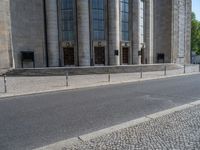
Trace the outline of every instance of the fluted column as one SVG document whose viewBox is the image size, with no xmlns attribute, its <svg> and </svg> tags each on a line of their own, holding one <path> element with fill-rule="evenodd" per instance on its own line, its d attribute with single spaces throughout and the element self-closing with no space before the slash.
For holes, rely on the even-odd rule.
<svg viewBox="0 0 200 150">
<path fill-rule="evenodd" d="M 108 0 L 108 17 L 109 27 L 108 31 L 109 37 L 109 61 L 110 65 L 120 65 L 120 25 L 119 27 L 120 23 L 119 11 L 120 1 L 118 0 Z M 118 51 L 118 56 L 117 53 L 115 51 Z"/>
<path fill-rule="evenodd" d="M 185 0 L 186 2 L 186 7 L 185 5 L 186 9 L 186 28 L 185 32 L 186 36 L 185 34 L 186 37 L 185 42 L 186 46 L 185 49 L 186 53 L 185 55 L 186 59 L 185 57 L 185 62 L 186 64 L 190 64 L 191 62 L 191 23 L 192 17 L 191 19 L 192 7 L 192 0 Z"/>
<path fill-rule="evenodd" d="M 172 19 L 172 26 L 173 24 L 172 33 L 172 62 L 183 64 L 186 63 L 190 63 L 191 55 L 190 57 L 191 50 L 190 52 L 191 42 L 191 15 L 192 1 L 190 0 L 176 0 L 178 1 L 173 1 L 172 10 L 173 14 Z"/>
<path fill-rule="evenodd" d="M 77 0 L 77 14 L 78 32 L 78 45 L 79 61 L 79 65 L 82 66 L 90 66 L 90 38 L 89 21 L 89 4 L 88 0 Z"/>
<path fill-rule="evenodd" d="M 132 14 L 133 12 L 132 20 L 133 24 L 132 28 L 133 26 L 132 32 L 133 30 L 133 43 L 132 41 L 133 45 L 133 64 L 140 64 L 141 62 L 141 56 L 138 56 L 138 53 L 141 49 L 140 42 L 141 44 L 140 39 L 140 0 L 133 0 L 133 4 L 132 5 L 133 7 L 132 12 L 133 10 Z"/>
<path fill-rule="evenodd" d="M 145 2 L 145 47 L 146 45 L 145 52 L 145 56 L 147 59 L 147 63 L 152 64 L 153 62 L 153 34 L 154 26 L 153 28 L 154 24 L 154 17 L 153 10 L 154 12 L 153 8 L 154 10 L 153 4 L 153 0 L 148 0 L 146 1 Z"/>
<path fill-rule="evenodd" d="M 59 52 L 58 31 L 58 25 L 57 4 L 57 0 L 46 0 L 46 10 L 47 28 L 47 35 L 48 51 L 49 67 L 55 67 L 59 66 Z"/>
</svg>

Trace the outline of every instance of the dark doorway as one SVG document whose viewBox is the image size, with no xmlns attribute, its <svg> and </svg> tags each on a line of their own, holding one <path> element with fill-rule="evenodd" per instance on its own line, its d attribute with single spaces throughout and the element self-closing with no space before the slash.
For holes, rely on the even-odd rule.
<svg viewBox="0 0 200 150">
<path fill-rule="evenodd" d="M 94 48 L 95 60 L 95 65 L 105 65 L 105 48 L 103 47 L 96 47 Z"/>
<path fill-rule="evenodd" d="M 129 48 L 122 48 L 122 64 L 128 64 L 129 62 Z"/>
<path fill-rule="evenodd" d="M 164 53 L 158 53 L 157 56 L 157 63 L 164 63 L 165 61 L 165 57 Z"/>
<path fill-rule="evenodd" d="M 65 66 L 70 65 L 74 65 L 74 48 L 65 48 L 63 49 L 64 53 L 64 64 Z"/>
</svg>

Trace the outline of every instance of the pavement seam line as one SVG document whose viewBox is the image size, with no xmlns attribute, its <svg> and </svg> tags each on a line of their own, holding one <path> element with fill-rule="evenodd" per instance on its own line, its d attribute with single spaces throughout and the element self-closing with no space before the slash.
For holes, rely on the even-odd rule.
<svg viewBox="0 0 200 150">
<path fill-rule="evenodd" d="M 82 141 L 80 142 L 85 142 L 80 136 L 76 137 L 78 138 L 78 140 Z"/>
<path fill-rule="evenodd" d="M 151 117 L 150 118 L 148 115 L 144 117 L 147 118 L 151 120 L 155 119 Z"/>
<path fill-rule="evenodd" d="M 200 101 L 196 101 L 189 104 L 193 104 L 194 106 L 199 105 L 200 105 Z"/>
<path fill-rule="evenodd" d="M 114 132 L 122 130 L 128 128 L 133 127 L 142 123 L 152 120 L 171 114 L 182 111 L 183 110 L 188 109 L 194 107 L 198 105 L 200 105 L 200 100 L 197 100 L 197 101 L 179 106 L 168 109 L 142 117 L 137 119 L 132 120 L 121 124 L 110 127 L 97 131 L 87 134 L 79 136 L 77 139 L 78 139 L 78 141 L 86 142 L 104 135 L 113 133 Z M 48 145 L 44 147 L 35 149 L 33 150 L 50 150 L 59 149 L 63 148 L 60 146 L 59 148 L 59 144 L 55 143 L 48 146 Z M 73 139 L 72 137 L 72 142 L 70 142 L 71 139 L 66 140 L 66 145 L 69 144 L 71 145 L 78 144 L 78 142 L 73 142 L 74 137 Z M 54 149 L 51 148 L 54 147 Z M 195 105 L 190 105 L 193 104 Z"/>
<path fill-rule="evenodd" d="M 187 105 L 195 106 L 197 105 L 190 103 Z"/>
</svg>

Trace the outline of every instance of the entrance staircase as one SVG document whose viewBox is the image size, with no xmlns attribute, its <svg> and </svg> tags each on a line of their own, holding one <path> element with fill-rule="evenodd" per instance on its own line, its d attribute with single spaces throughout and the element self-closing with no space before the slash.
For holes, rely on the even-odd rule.
<svg viewBox="0 0 200 150">
<path fill-rule="evenodd" d="M 67 67 L 49 68 L 45 68 L 25 69 L 16 69 L 8 70 L 5 72 L 7 76 L 61 76 L 66 75 L 67 72 L 70 75 L 79 75 L 98 74 L 117 73 L 132 73 L 139 72 L 142 70 L 143 72 L 160 71 L 164 71 L 166 65 L 168 71 L 169 70 L 174 70 L 179 69 L 184 67 L 182 65 L 174 64 L 149 64 L 147 65 L 133 65 L 113 66 L 101 66 L 95 67 L 97 66 L 91 67 Z"/>
</svg>

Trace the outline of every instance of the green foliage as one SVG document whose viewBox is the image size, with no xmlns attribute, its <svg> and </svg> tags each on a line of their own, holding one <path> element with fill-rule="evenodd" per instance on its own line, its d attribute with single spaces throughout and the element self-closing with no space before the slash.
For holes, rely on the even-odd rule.
<svg viewBox="0 0 200 150">
<path fill-rule="evenodd" d="M 191 40 L 192 51 L 195 51 L 199 56 L 200 54 L 200 21 L 196 20 L 196 17 L 194 13 L 192 13 L 192 42 Z"/>
</svg>

